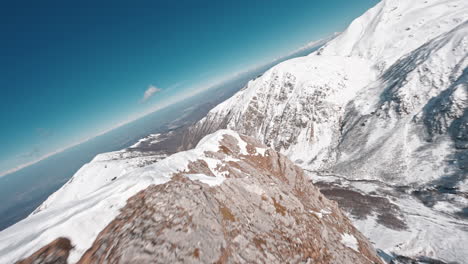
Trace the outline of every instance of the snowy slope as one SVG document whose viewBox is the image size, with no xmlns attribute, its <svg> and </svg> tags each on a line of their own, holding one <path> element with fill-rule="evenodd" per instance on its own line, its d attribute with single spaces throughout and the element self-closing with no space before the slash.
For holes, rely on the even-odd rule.
<svg viewBox="0 0 468 264">
<path fill-rule="evenodd" d="M 250 82 L 246 87 L 231 98 L 216 107 L 192 129 L 191 134 L 205 134 L 224 126 L 230 129 L 234 129 L 244 134 L 252 135 L 285 154 L 294 161 L 306 168 L 318 168 L 331 159 L 331 149 L 338 143 L 341 118 L 344 113 L 344 109 L 349 100 L 355 97 L 356 93 L 376 77 L 376 72 L 368 60 L 357 58 L 346 58 L 335 56 L 317 56 L 312 59 L 308 57 L 297 58 L 281 63 L 268 71 L 260 77 Z"/>
<path fill-rule="evenodd" d="M 354 20 L 346 30 L 331 42 L 324 46 L 320 52 L 324 55 L 332 55 L 358 57 L 369 59 L 381 70 L 387 69 L 399 59 L 441 34 L 448 32 L 468 19 L 467 14 L 467 1 L 459 0 L 383 0 L 360 17 Z"/>
<path fill-rule="evenodd" d="M 380 179 L 398 184 L 411 183 L 425 183 L 451 177 L 453 182 L 463 180 L 468 172 L 464 160 L 468 155 L 466 150 L 468 136 L 467 132 L 468 86 L 468 22 L 464 22 L 450 31 L 440 35 L 402 58 L 383 73 L 380 79 L 362 90 L 356 98 L 348 105 L 342 137 L 338 151 L 339 157 L 336 169 L 340 174 L 344 173 L 355 178 Z"/>
<path fill-rule="evenodd" d="M 68 182 L 64 184 L 61 188 L 47 198 L 33 213 L 33 215 L 51 206 L 55 207 L 76 200 L 80 200 L 104 186 L 126 174 L 132 171 L 156 162 L 166 157 L 165 155 L 148 152 L 143 152 L 124 150 L 99 154 L 90 162 L 79 169 Z"/>
<path fill-rule="evenodd" d="M 376 195 L 385 196 L 400 208 L 408 229 L 400 230 L 385 227 L 373 216 L 354 219 L 361 230 L 374 241 L 379 248 L 414 257 L 427 256 L 450 261 L 455 260 L 462 261 L 468 258 L 463 248 L 466 237 L 466 221 L 459 216 L 461 207 L 457 205 L 468 193 L 468 2 L 464 0 L 384 0 L 351 23 L 348 29 L 313 54 L 281 63 L 251 82 L 242 90 L 210 111 L 207 116 L 191 128 L 186 138 L 194 140 L 226 127 L 261 140 L 268 146 L 286 155 L 306 170 L 326 172 L 352 180 L 375 181 L 377 185 L 384 184 L 389 188 L 372 188 Z M 68 235 L 76 246 L 69 259 L 76 262 L 105 226 L 116 217 L 128 198 L 152 184 L 161 184 L 169 181 L 172 174 L 189 169 L 187 165 L 201 157 L 209 166 L 214 178 L 197 173 L 185 176 L 214 185 L 222 183 L 226 176 L 217 169 L 220 162 L 204 155 L 204 150 L 217 151 L 220 134 L 226 133 L 238 138 L 236 133 L 221 131 L 202 140 L 196 149 L 176 154 L 154 164 L 140 168 L 140 164 L 152 163 L 157 157 L 139 157 L 115 158 L 116 153 L 103 155 L 85 167 L 62 189 L 50 197 L 36 213 L 10 228 L 0 233 L 0 262 L 9 262 L 28 255 L 59 236 Z M 417 201 L 412 194 L 401 195 L 393 192 L 395 186 L 407 188 L 455 188 L 453 198 L 427 205 Z M 342 233 L 341 241 L 350 248 L 355 248 L 354 239 Z M 319 210 L 312 213 L 321 219 L 327 213 Z M 247 153 L 245 144 L 239 143 L 239 151 Z"/>
<path fill-rule="evenodd" d="M 460 166 L 460 155 L 465 161 L 467 142 L 466 127 L 467 89 L 466 72 L 468 40 L 467 34 L 468 2 L 456 0 L 408 1 L 384 0 L 357 19 L 346 30 L 315 53 L 279 64 L 257 79 L 252 81 L 241 91 L 209 112 L 190 132 L 194 135 L 201 135 L 226 127 L 263 140 L 266 144 L 285 154 L 304 168 L 312 170 L 332 170 L 349 177 L 365 179 L 378 179 L 397 184 L 428 183 L 448 175 L 466 173 L 466 165 Z"/>
</svg>

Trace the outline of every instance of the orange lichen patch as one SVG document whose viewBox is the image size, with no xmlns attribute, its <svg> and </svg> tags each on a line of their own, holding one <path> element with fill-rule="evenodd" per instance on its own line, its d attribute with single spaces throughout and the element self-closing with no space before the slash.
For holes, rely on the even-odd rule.
<svg viewBox="0 0 468 264">
<path fill-rule="evenodd" d="M 229 249 L 226 249 L 222 247 L 221 250 L 221 255 L 219 259 L 214 263 L 217 264 L 221 264 L 228 263 L 228 260 L 231 253 Z"/>
<path fill-rule="evenodd" d="M 285 216 L 287 211 L 286 207 L 282 206 L 281 204 L 277 202 L 275 198 L 272 198 L 273 202 L 275 208 L 277 213 L 282 214 L 280 215 Z"/>
<path fill-rule="evenodd" d="M 73 247 L 70 240 L 68 238 L 60 237 L 43 247 L 27 258 L 19 261 L 18 260 L 17 264 L 22 264 L 43 263 L 61 263 L 66 264 L 68 256 L 70 251 Z"/>
<path fill-rule="evenodd" d="M 200 251 L 199 248 L 196 248 L 193 253 L 193 256 L 198 259 L 199 259 L 200 255 Z"/>
<path fill-rule="evenodd" d="M 224 220 L 226 220 L 234 222 L 236 221 L 234 215 L 232 213 L 227 207 L 223 206 L 219 208 L 220 211 Z"/>
<path fill-rule="evenodd" d="M 262 245 L 264 246 L 266 245 L 266 241 L 263 239 L 258 237 L 254 237 L 256 238 L 253 238 L 253 242 L 258 249 L 262 250 Z"/>
<path fill-rule="evenodd" d="M 222 145 L 223 146 L 220 146 L 221 153 L 222 152 L 225 154 L 230 154 L 231 152 L 227 147 Z"/>
</svg>

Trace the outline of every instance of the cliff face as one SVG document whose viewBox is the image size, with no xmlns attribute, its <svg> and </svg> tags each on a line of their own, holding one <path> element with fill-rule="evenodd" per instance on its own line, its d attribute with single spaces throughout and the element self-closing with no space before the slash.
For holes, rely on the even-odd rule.
<svg viewBox="0 0 468 264">
<path fill-rule="evenodd" d="M 381 263 L 367 239 L 355 228 L 334 202 L 328 200 L 306 179 L 302 170 L 284 156 L 249 137 L 241 136 L 231 131 L 221 130 L 203 140 L 195 150 L 198 154 L 182 167 L 173 159 L 174 171 L 167 182 L 160 184 L 153 184 L 133 195 L 119 213 L 100 233 L 78 262 L 86 263 L 225 263 Z"/>
</svg>

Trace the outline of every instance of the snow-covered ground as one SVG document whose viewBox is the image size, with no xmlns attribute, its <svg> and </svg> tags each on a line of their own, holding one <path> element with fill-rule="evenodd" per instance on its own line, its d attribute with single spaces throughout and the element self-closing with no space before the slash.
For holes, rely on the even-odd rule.
<svg viewBox="0 0 468 264">
<path fill-rule="evenodd" d="M 144 143 L 151 144 L 155 144 L 159 142 L 161 134 L 151 134 L 139 140 L 134 144 L 131 146 L 129 147 L 132 148 L 137 148 Z"/>
<path fill-rule="evenodd" d="M 47 198 L 33 213 L 33 215 L 49 207 L 56 207 L 74 201 L 82 199 L 90 194 L 116 180 L 134 170 L 154 163 L 166 157 L 165 155 L 143 152 L 122 150 L 113 152 L 99 154 L 90 162 L 86 164 L 75 173 L 73 177 L 58 190 Z"/>
<path fill-rule="evenodd" d="M 221 184 L 224 178 L 223 173 L 218 172 L 218 161 L 205 156 L 205 151 L 218 150 L 219 142 L 224 135 L 231 135 L 240 139 L 236 133 L 228 130 L 221 130 L 204 138 L 195 149 L 174 154 L 153 164 L 140 167 L 139 164 L 145 164 L 148 160 L 161 158 L 151 156 L 137 157 L 121 158 L 127 155 L 124 151 L 107 153 L 99 155 L 91 162 L 83 167 L 66 185 L 51 196 L 37 212 L 0 233 L 0 263 L 12 263 L 31 254 L 43 246 L 61 236 L 69 237 L 75 247 L 69 258 L 70 264 L 78 261 L 82 254 L 89 248 L 100 231 L 119 214 L 119 209 L 125 206 L 127 199 L 152 184 L 161 184 L 170 180 L 174 173 L 188 171 L 187 165 L 191 162 L 198 160 L 204 160 L 209 166 L 214 177 L 204 177 L 187 173 L 188 177 L 212 185 Z M 245 147 L 245 142 L 239 140 L 239 148 Z M 118 178 L 112 180 L 113 176 Z"/>
</svg>

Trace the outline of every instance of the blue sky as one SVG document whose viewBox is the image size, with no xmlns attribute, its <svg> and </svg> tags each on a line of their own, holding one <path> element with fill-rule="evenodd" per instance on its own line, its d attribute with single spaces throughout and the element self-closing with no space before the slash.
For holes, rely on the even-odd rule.
<svg viewBox="0 0 468 264">
<path fill-rule="evenodd" d="M 343 30 L 356 17 L 375 4 L 377 0 L 337 0 L 323 1 L 301 0 L 248 0 L 226 1 L 213 0 L 189 1 L 48 1 L 11 1 L 2 3 L 0 10 L 0 27 L 2 34 L 0 43 L 1 69 L 0 84 L 2 93 L 0 101 L 0 172 L 37 159 L 49 153 L 92 136 L 153 108 L 190 94 L 197 89 L 231 74 L 268 61 L 290 52 L 309 42 Z M 152 85 L 154 93 L 144 101 L 145 91 Z"/>
</svg>

